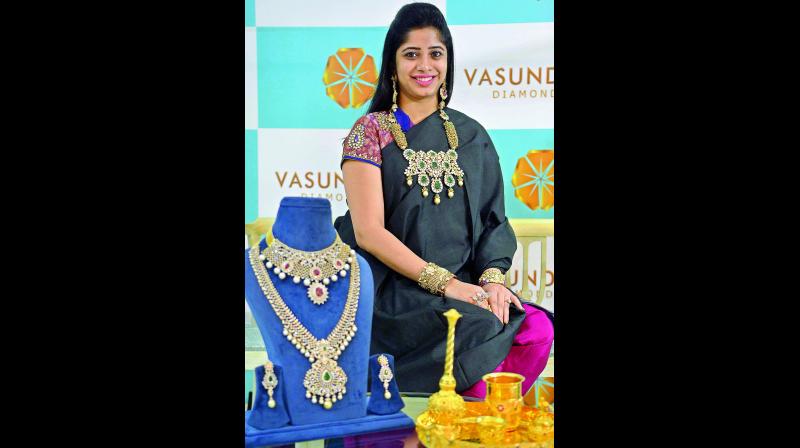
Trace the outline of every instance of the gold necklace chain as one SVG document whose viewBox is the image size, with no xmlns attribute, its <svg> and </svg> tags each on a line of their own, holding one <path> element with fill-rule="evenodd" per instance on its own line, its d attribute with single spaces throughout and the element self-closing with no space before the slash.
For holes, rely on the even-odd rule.
<svg viewBox="0 0 800 448">
<path fill-rule="evenodd" d="M 316 251 L 302 251 L 290 247 L 273 236 L 273 241 L 259 256 L 260 261 L 265 261 L 266 268 L 271 270 L 282 280 L 291 277 L 296 285 L 302 281 L 307 288 L 307 296 L 314 304 L 319 305 L 325 303 L 328 297 L 328 284 L 346 276 L 351 267 L 355 253 L 346 243 L 342 242 L 337 232 L 334 242 L 326 248 Z"/>
<path fill-rule="evenodd" d="M 286 304 L 274 286 L 264 265 L 259 258 L 259 245 L 255 245 L 249 251 L 249 260 L 264 295 L 282 324 L 283 334 L 292 345 L 310 361 L 312 367 L 305 373 L 304 384 L 306 391 L 306 398 L 311 399 L 312 403 L 319 403 L 326 409 L 331 409 L 333 403 L 341 399 L 346 392 L 347 375 L 336 362 L 356 333 L 355 317 L 357 313 L 360 288 L 360 275 L 358 262 L 352 264 L 349 287 L 343 312 L 338 322 L 327 338 L 318 339 L 303 325 Z"/>
<path fill-rule="evenodd" d="M 440 201 L 439 193 L 447 186 L 449 199 L 454 196 L 454 186 L 464 187 L 464 173 L 458 165 L 457 161 L 458 155 L 456 151 L 458 144 L 458 138 L 455 127 L 444 110 L 442 101 L 439 107 L 439 114 L 443 121 L 443 125 L 450 149 L 446 152 L 429 150 L 428 151 L 408 149 L 407 139 L 394 114 L 397 109 L 397 105 L 393 104 L 388 116 L 390 131 L 399 148 L 403 151 L 403 155 L 409 164 L 404 173 L 406 177 L 406 182 L 409 187 L 413 186 L 413 178 L 416 176 L 423 198 L 428 196 L 428 185 L 434 193 L 434 204 L 438 205 Z"/>
</svg>

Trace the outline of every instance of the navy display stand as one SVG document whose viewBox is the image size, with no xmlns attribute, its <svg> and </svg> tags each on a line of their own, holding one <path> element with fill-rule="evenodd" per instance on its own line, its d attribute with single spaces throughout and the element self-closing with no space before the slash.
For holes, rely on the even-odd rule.
<svg viewBox="0 0 800 448">
<path fill-rule="evenodd" d="M 373 415 L 369 414 L 364 417 L 333 422 L 295 426 L 291 425 L 262 431 L 245 424 L 245 447 L 252 448 L 268 445 L 280 445 L 312 440 L 336 438 L 404 428 L 414 428 L 414 423 L 412 419 L 402 412 L 386 415 Z M 246 419 L 250 417 L 251 411 L 246 411 Z"/>
<path fill-rule="evenodd" d="M 276 398 L 277 407 L 282 407 L 289 418 L 289 424 L 273 428 L 259 429 L 247 424 L 253 412 L 261 412 L 260 408 L 247 411 L 245 423 L 245 441 L 247 447 L 280 444 L 365 433 L 414 426 L 413 421 L 404 414 L 373 415 L 367 412 L 367 387 L 374 290 L 372 273 L 366 260 L 355 253 L 353 263 L 358 263 L 360 270 L 360 284 L 359 303 L 355 321 L 357 332 L 337 361 L 348 377 L 344 397 L 327 410 L 305 398 L 304 376 L 312 364 L 282 334 L 283 326 L 268 302 L 255 276 L 246 250 L 245 255 L 245 297 L 263 338 L 269 358 L 274 364 L 282 367 L 282 380 L 278 387 L 281 399 Z M 335 240 L 336 232 L 332 225 L 331 208 L 328 199 L 288 197 L 282 199 L 272 230 L 273 236 L 290 247 L 305 251 L 317 251 L 327 247 Z M 328 285 L 329 295 L 327 302 L 321 305 L 314 305 L 306 296 L 306 287 L 293 283 L 291 279 L 281 280 L 272 271 L 267 270 L 271 280 L 283 300 L 304 326 L 317 338 L 326 337 L 338 322 L 344 308 L 353 268 L 347 275 Z M 266 240 L 259 242 L 262 251 L 266 246 Z M 262 400 L 254 403 L 263 407 L 266 402 Z"/>
</svg>

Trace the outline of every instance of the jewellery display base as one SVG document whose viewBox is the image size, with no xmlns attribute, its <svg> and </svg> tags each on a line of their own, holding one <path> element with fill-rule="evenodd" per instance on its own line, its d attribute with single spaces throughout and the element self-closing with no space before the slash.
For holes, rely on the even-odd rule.
<svg viewBox="0 0 800 448">
<path fill-rule="evenodd" d="M 402 412 L 384 415 L 369 414 L 364 417 L 328 422 L 304 425 L 289 425 L 277 428 L 262 430 L 257 429 L 245 424 L 245 448 L 253 448 L 268 445 L 280 445 L 312 440 L 351 436 L 373 432 L 404 428 L 412 428 L 416 425 L 411 418 Z M 246 422 L 251 411 L 246 411 Z"/>
</svg>

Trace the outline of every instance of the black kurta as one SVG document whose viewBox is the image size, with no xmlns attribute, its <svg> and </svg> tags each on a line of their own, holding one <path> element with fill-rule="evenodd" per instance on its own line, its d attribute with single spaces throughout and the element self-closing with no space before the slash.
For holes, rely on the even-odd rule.
<svg viewBox="0 0 800 448">
<path fill-rule="evenodd" d="M 394 141 L 383 148 L 381 166 L 386 228 L 423 260 L 436 263 L 454 273 L 461 281 L 476 284 L 484 269 L 496 267 L 505 272 L 510 268 L 517 242 L 504 212 L 503 184 L 497 152 L 486 130 L 476 121 L 449 107 L 446 111 L 456 128 L 459 140 L 457 163 L 465 173 L 463 189 L 456 185 L 454 198 L 448 198 L 446 188 L 441 194 L 441 204 L 434 205 L 432 191 L 426 199 L 422 197 L 419 185 L 407 186 L 404 171 L 408 163 Z M 335 226 L 342 239 L 367 259 L 373 272 L 375 284 L 374 314 L 370 354 L 389 353 L 395 357 L 395 376 L 401 391 L 436 392 L 443 372 L 447 321 L 442 313 L 453 307 L 463 316 L 456 325 L 454 372 L 459 393 L 479 381 L 483 375 L 494 370 L 507 355 L 525 314 L 511 305 L 508 325 L 504 325 L 489 311 L 462 301 L 435 296 L 420 288 L 417 283 L 391 270 L 371 254 L 357 247 L 349 211 L 342 217 L 337 218 Z M 447 151 L 448 143 L 441 119 L 437 111 L 406 131 L 409 149 Z"/>
</svg>

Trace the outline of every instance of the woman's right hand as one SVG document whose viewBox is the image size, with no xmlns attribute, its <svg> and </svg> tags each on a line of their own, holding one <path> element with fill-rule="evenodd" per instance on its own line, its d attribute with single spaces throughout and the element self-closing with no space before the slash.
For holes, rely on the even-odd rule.
<svg viewBox="0 0 800 448">
<path fill-rule="evenodd" d="M 466 302 L 483 308 L 493 313 L 502 322 L 503 320 L 502 311 L 498 303 L 492 303 L 492 301 L 498 302 L 497 294 L 488 295 L 480 286 L 463 282 L 454 277 L 447 283 L 444 293 L 446 298 L 454 299 Z M 477 303 L 473 298 L 480 294 L 487 296 L 487 299 Z"/>
</svg>

